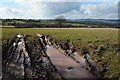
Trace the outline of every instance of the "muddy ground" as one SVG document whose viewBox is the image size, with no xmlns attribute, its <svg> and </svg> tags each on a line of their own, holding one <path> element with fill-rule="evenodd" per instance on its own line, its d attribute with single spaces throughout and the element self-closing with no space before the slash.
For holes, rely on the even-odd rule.
<svg viewBox="0 0 120 80">
<path fill-rule="evenodd" d="M 15 45 L 15 43 L 18 44 L 19 42 L 19 38 L 14 37 L 13 39 L 9 40 L 8 41 L 6 45 L 6 47 L 5 45 L 2 51 L 3 52 L 2 54 L 3 60 L 2 59 L 3 67 L 2 65 L 3 72 L 2 70 L 3 74 L 3 78 L 1 79 L 6 80 L 24 80 L 22 79 L 29 80 L 37 80 L 35 79 L 44 80 L 62 80 L 62 77 L 61 76 L 55 67 L 51 62 L 49 57 L 46 53 L 46 51 L 43 45 L 38 38 L 38 37 L 34 36 L 36 37 L 30 36 L 26 36 L 28 37 L 21 37 L 23 38 L 23 42 L 25 46 L 24 48 L 25 48 L 24 50 L 19 52 L 19 50 L 18 45 Z M 22 54 L 23 53 L 27 54 L 27 56 Z M 19 55 L 19 60 L 18 57 L 18 53 Z M 29 39 L 33 38 L 32 39 L 32 40 Z"/>
</svg>

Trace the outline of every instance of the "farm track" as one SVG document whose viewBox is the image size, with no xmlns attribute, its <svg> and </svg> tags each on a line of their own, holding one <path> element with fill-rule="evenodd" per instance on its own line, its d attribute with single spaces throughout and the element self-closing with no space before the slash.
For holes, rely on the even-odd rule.
<svg viewBox="0 0 120 80">
<path fill-rule="evenodd" d="M 6 50 L 4 50 L 3 57 L 3 79 L 6 80 L 13 80 L 14 77 L 14 80 L 24 80 L 22 79 L 31 80 L 37 79 L 54 80 L 61 80 L 64 78 L 93 78 L 97 77 L 93 75 L 92 72 L 89 71 L 83 68 L 83 64 L 84 66 L 86 65 L 84 59 L 83 59 L 76 54 L 75 56 L 75 60 L 71 59 L 67 56 L 66 56 L 56 49 L 51 46 L 50 45 L 46 51 L 46 49 L 43 43 L 43 39 L 42 41 L 39 36 L 33 37 L 34 36 L 29 36 L 34 38 L 34 40 L 32 41 L 27 40 L 27 36 L 23 35 L 18 35 L 18 36 L 14 38 L 9 43 L 7 47 L 6 45 Z M 77 64 L 76 60 L 80 61 Z"/>
</svg>

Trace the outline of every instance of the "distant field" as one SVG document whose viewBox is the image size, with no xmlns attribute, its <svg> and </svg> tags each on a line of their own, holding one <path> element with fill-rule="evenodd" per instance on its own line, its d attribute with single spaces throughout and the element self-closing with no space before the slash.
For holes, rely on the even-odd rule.
<svg viewBox="0 0 120 80">
<path fill-rule="evenodd" d="M 73 42 L 75 47 L 77 51 L 81 53 L 83 48 L 86 48 L 89 52 L 94 60 L 103 71 L 102 72 L 102 76 L 107 77 L 118 77 L 119 70 L 118 57 L 118 29 L 108 28 L 68 28 L 70 29 L 62 28 L 51 28 L 53 29 L 47 28 L 2 28 L 2 38 L 3 46 L 7 41 L 7 39 L 9 39 L 16 34 L 26 34 L 35 35 L 36 33 L 50 35 L 57 41 L 61 44 L 67 40 L 68 39 Z"/>
</svg>

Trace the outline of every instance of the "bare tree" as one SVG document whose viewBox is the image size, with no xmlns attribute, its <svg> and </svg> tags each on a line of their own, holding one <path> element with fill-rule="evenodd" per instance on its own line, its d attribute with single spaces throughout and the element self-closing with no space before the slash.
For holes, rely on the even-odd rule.
<svg viewBox="0 0 120 80">
<path fill-rule="evenodd" d="M 61 28 L 64 22 L 65 23 L 66 20 L 64 15 L 58 15 L 55 19 L 55 20 L 58 24 Z"/>
</svg>

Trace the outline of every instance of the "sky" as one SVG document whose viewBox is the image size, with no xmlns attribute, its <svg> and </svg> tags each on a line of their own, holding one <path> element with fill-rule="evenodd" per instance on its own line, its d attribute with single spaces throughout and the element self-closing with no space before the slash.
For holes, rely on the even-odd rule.
<svg viewBox="0 0 120 80">
<path fill-rule="evenodd" d="M 0 18 L 7 19 L 5 18 L 10 18 L 31 19 L 53 19 L 60 15 L 64 15 L 66 19 L 85 19 L 89 18 L 96 19 L 117 19 L 118 17 L 118 0 L 80 0 L 82 1 L 78 0 L 45 0 L 47 1 L 43 0 L 1 0 L 0 7 Z"/>
</svg>

